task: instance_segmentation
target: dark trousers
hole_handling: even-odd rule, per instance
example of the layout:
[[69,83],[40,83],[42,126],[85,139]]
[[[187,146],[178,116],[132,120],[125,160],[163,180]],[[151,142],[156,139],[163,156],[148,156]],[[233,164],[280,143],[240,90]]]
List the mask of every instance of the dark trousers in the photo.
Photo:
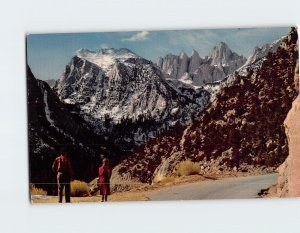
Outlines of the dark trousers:
[[62,173],[58,172],[57,176],[58,190],[59,203],[62,203],[62,199],[64,188],[65,190],[65,200],[66,202],[70,202],[70,176]]

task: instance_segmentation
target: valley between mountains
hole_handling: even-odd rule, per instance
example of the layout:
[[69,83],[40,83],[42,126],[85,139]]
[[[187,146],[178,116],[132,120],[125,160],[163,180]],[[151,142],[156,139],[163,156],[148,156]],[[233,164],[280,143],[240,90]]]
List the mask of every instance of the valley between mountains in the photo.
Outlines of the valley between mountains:
[[[152,199],[173,199],[167,194],[156,194],[162,189],[175,186],[180,190],[184,186],[199,184],[214,190],[227,184],[246,185],[242,182],[256,182],[255,191],[265,180],[270,187],[278,179],[275,173],[288,156],[289,152],[288,139],[285,132],[284,122],[298,94],[294,78],[296,74],[295,70],[298,62],[298,36],[296,28],[291,28],[289,34],[269,44],[253,49],[253,54],[247,58],[231,50],[226,43],[222,42],[216,45],[208,55],[201,57],[195,49],[190,56],[182,52],[178,55],[170,54],[159,58],[157,63],[152,62],[125,48],[93,51],[86,49],[79,49],[66,66],[64,72],[58,80],[48,83],[36,78],[27,65],[28,138],[29,142],[30,182],[46,190],[50,196],[56,188],[50,184],[56,182],[50,167],[60,147],[64,145],[68,148],[74,171],[74,178],[89,183],[90,195],[97,195],[97,170],[102,157],[109,157],[113,170],[111,180],[111,188],[117,200],[127,200],[126,193],[137,193],[158,192],[152,196],[144,195]],[[197,174],[188,177],[179,174],[180,164],[187,161],[197,167]],[[214,182],[217,188],[204,182]],[[191,199],[185,194],[180,199]],[[212,180],[226,178],[225,182]],[[188,186],[193,191],[195,186]],[[233,182],[230,177],[236,177]]]

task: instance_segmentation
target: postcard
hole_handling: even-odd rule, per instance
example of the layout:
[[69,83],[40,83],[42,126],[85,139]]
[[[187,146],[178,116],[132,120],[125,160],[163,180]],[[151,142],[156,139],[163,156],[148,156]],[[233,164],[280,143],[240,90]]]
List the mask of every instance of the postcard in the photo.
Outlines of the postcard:
[[206,29],[151,31],[32,34],[26,35],[27,59],[27,92],[29,177],[30,195],[32,203],[144,201],[238,199],[277,197],[300,197],[299,147],[300,115],[298,51],[298,36],[296,27],[261,27],[257,28]]

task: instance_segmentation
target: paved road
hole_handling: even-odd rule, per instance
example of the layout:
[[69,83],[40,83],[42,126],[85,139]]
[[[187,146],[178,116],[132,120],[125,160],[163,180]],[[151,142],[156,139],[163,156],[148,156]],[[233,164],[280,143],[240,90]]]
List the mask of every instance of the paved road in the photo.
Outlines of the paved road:
[[199,182],[170,187],[162,191],[159,191],[149,196],[150,200],[193,200],[216,199],[238,199],[253,198],[258,197],[258,193],[263,189],[267,188],[276,183],[278,175],[276,174],[268,174],[264,175],[243,177],[228,178],[220,180]]

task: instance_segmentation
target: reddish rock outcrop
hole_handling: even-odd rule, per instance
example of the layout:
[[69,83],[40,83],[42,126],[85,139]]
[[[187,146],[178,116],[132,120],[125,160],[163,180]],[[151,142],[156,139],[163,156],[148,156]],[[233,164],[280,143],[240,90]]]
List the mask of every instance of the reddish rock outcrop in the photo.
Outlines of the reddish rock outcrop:
[[[300,197],[300,169],[299,171],[300,165],[300,96],[298,96],[294,102],[292,107],[288,114],[288,115],[284,122],[286,134],[288,139],[289,155],[283,164],[279,168],[279,175],[277,189],[277,195],[280,197]],[[298,63],[295,72],[295,82],[296,88],[299,94],[299,70]]]

